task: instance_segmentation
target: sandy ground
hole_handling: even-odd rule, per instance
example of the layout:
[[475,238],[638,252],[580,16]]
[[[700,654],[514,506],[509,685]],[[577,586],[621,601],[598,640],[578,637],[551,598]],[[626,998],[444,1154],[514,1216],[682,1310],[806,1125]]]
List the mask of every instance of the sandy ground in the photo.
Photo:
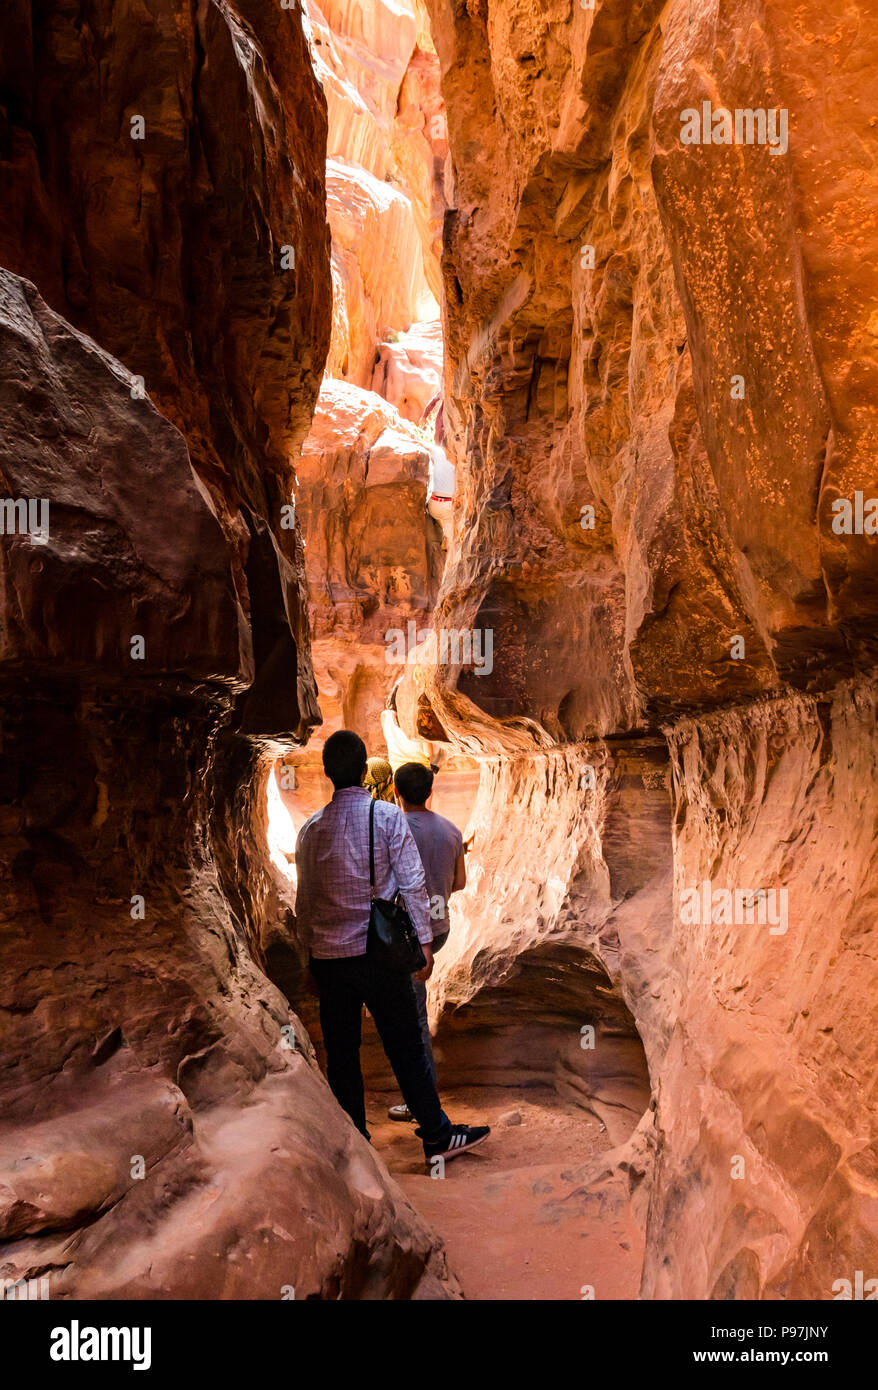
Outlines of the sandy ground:
[[[491,1124],[493,1133],[480,1148],[447,1164],[444,1179],[432,1179],[425,1171],[422,1151],[411,1126],[387,1120],[386,1109],[397,1097],[373,1094],[367,1112],[372,1141],[416,1209],[432,1224],[445,1241],[449,1262],[469,1300],[581,1300],[584,1286],[592,1287],[594,1299],[631,1299],[637,1297],[643,1238],[616,1183],[585,1190],[575,1173],[611,1146],[595,1118],[563,1101],[549,1088],[472,1087],[443,1092],[443,1105],[456,1122]],[[519,1114],[522,1123],[509,1123],[510,1114]]]

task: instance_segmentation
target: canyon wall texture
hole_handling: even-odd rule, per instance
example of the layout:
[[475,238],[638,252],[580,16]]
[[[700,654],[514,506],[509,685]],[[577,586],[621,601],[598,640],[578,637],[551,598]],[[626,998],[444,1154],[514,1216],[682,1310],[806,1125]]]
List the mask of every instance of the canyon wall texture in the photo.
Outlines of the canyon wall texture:
[[0,395],[3,534],[0,538],[0,1101],[0,1274],[5,1280],[48,1275],[52,1298],[391,1298],[456,1296],[440,1246],[331,1098],[302,1025],[260,969],[276,891],[261,855],[265,782],[272,757],[303,740],[319,718],[309,653],[302,539],[292,520],[296,463],[313,411],[332,325],[329,238],[324,218],[325,102],[314,77],[300,11],[256,0],[197,5],[84,3],[34,6],[18,0],[6,9],[0,77]]
[[[440,632],[492,631],[492,669],[420,659],[398,696],[401,719],[482,764],[469,875],[431,991],[444,1079],[553,1086],[600,1118],[617,1146],[612,1179],[629,1191],[646,1231],[645,1298],[832,1298],[834,1281],[878,1272],[876,1086],[876,546],[876,336],[874,80],[878,17],[856,4],[837,14],[808,0],[538,0],[427,0],[333,1],[301,11],[263,0],[11,2],[0,61],[0,1049],[0,1278],[49,1275],[53,1298],[456,1298],[441,1246],[331,1099],[304,1026],[262,971],[274,949],[299,991],[287,890],[266,861],[268,783],[282,757],[317,801],[320,738],[343,721],[377,740],[377,713],[398,670],[386,662],[385,630],[432,619]],[[430,441],[417,421],[442,381],[458,489],[450,548],[424,509]],[[726,141],[740,111],[764,139]]]
[[332,235],[333,313],[330,349],[312,427],[297,464],[298,514],[304,537],[313,658],[323,725],[306,749],[287,757],[293,773],[281,774],[280,790],[297,824],[326,800],[327,788],[320,763],[321,742],[337,727],[352,727],[366,739],[370,754],[386,754],[378,717],[400,668],[387,663],[387,630],[427,625],[444,565],[441,528],[425,511],[433,427],[418,426],[425,408],[440,390],[443,348],[438,299],[447,146],[445,112],[439,90],[439,62],[420,0],[347,4],[328,0],[311,7],[312,54],[328,103],[327,215]]
[[[874,1039],[876,870],[871,768],[875,757],[875,535],[867,522],[844,533],[838,502],[875,494],[874,328],[878,304],[870,258],[876,195],[868,55],[878,52],[878,18],[857,5],[840,15],[774,0],[688,0],[460,7],[429,0],[448,116],[452,172],[444,254],[447,411],[459,479],[453,539],[434,618],[437,629],[493,631],[493,669],[422,663],[401,702],[411,724],[425,698],[454,745],[486,760],[470,875],[454,934],[436,966],[440,1043],[491,1019],[523,1059],[531,1035],[539,1069],[564,1081],[579,1025],[600,1021],[598,971],[638,1025],[655,1102],[634,1139],[643,1162],[621,1161],[649,1214],[643,1296],[663,1298],[832,1298],[834,1281],[878,1263]],[[752,141],[684,143],[680,134],[707,102],[713,131],[749,111]],[[692,921],[692,888],[737,889],[744,914],[737,923],[709,898],[707,920]],[[539,1023],[573,959],[582,967],[548,1048]],[[577,1057],[576,1083],[590,1105],[602,1087],[600,1027],[593,1058]],[[510,1029],[509,1001],[528,1012],[523,1034]],[[615,769],[620,749],[633,764],[623,777]],[[602,1069],[625,1079],[623,1062]]]

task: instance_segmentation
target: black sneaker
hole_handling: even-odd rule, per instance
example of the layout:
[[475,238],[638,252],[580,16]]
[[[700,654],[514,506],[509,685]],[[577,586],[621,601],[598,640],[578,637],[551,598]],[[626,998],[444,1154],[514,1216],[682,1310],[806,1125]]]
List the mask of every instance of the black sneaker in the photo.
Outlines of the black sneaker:
[[[472,1126],[461,1124],[452,1126],[451,1134],[444,1142],[431,1145],[424,1143],[425,1160],[429,1161],[437,1157],[449,1160],[454,1158],[483,1142],[491,1132],[489,1126]],[[414,1132],[420,1139],[423,1133],[418,1129]]]

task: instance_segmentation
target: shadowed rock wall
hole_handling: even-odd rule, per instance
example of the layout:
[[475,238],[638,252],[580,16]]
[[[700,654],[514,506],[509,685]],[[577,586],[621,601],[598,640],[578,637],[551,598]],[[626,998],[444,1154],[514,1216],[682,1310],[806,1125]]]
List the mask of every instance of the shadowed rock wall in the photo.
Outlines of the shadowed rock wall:
[[[311,418],[331,329],[329,243],[324,218],[325,104],[312,72],[300,11],[267,3],[27,5],[11,5],[0,73],[0,184],[3,194],[0,291],[0,489],[5,494],[0,552],[0,956],[0,1273],[6,1279],[48,1273],[52,1298],[453,1297],[441,1249],[331,1098],[301,1024],[259,968],[275,893],[262,856],[267,758],[303,740],[318,717],[308,643],[301,537],[292,520],[296,459]],[[48,502],[46,529],[28,524],[27,501]]]

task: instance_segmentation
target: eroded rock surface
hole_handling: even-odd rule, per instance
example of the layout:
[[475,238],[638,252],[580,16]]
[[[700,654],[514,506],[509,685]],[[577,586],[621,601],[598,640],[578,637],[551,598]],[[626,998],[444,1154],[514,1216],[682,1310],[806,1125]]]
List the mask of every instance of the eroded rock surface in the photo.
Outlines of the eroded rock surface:
[[[874,493],[875,414],[868,391],[876,301],[871,273],[856,268],[875,226],[870,111],[857,77],[876,25],[783,3],[631,5],[598,0],[593,9],[455,7],[429,0],[448,116],[453,178],[443,260],[449,422],[459,483],[453,537],[434,620],[438,630],[493,630],[493,671],[423,662],[400,699],[410,727],[426,699],[455,746],[487,759],[467,894],[438,969],[439,1043],[471,1021],[506,1030],[522,1064],[561,1071],[577,1011],[588,1022],[602,968],[642,1037],[656,1107],[631,1138],[638,1157],[621,1160],[648,1225],[643,1287],[646,1297],[832,1297],[833,1282],[875,1262],[875,1129],[869,1101],[874,1067],[864,1017],[873,988],[875,864],[868,800],[874,749],[875,535],[834,529],[837,501]],[[788,147],[681,143],[682,112],[703,105],[787,111]],[[789,928],[684,920],[687,890],[705,881],[748,895],[789,893]],[[566,980],[579,982],[545,1051],[537,999],[566,998]],[[646,764],[630,784],[612,772],[620,749]],[[670,746],[672,778],[649,766],[662,736]],[[513,1036],[522,1004],[534,1014],[521,1039]],[[577,1057],[586,1087],[600,1069]]]
[[[332,323],[329,247],[324,218],[325,106],[311,71],[300,11],[254,0],[184,9],[163,1],[147,10],[95,2],[80,7],[12,5],[3,60],[0,273],[0,474],[5,501],[0,549],[0,929],[0,1276],[47,1275],[52,1298],[454,1297],[441,1247],[331,1098],[303,1026],[259,968],[280,911],[262,845],[268,756],[300,743],[319,716],[308,646],[301,535],[291,524],[296,459],[312,414]],[[46,533],[18,513],[17,500],[47,501]]]
[[786,905],[771,897],[760,925],[701,923],[675,928],[674,953],[680,1000],[660,1074],[662,1146],[651,1215],[644,1294],[663,1298],[690,1287],[701,1297],[832,1298],[834,1282],[874,1263],[877,1149],[872,1097],[878,1060],[873,1022],[878,963],[875,946],[876,858],[874,839],[874,767],[878,749],[874,683],[843,683],[828,698],[794,696],[677,725],[670,736],[675,786],[677,908],[682,890],[705,883],[786,892]]
[[[289,895],[264,860],[269,763],[285,753],[318,801],[319,740],[295,753],[318,717],[370,731],[397,670],[386,661],[386,630],[431,613],[438,631],[492,631],[491,671],[421,658],[398,696],[403,723],[482,763],[469,881],[436,972],[433,1003],[441,1072],[464,1083],[552,1086],[600,1120],[616,1149],[580,1175],[582,1201],[630,1205],[645,1231],[645,1298],[831,1298],[835,1280],[878,1268],[873,999],[875,988],[876,534],[836,527],[837,503],[868,500],[875,489],[874,103],[864,74],[878,49],[875,17],[777,0],[596,0],[595,8],[429,3],[433,40],[415,0],[313,6],[310,46],[298,13],[258,0],[144,10],[103,0],[34,9],[15,0],[2,59],[0,381],[4,489],[50,501],[49,534],[0,537],[2,901],[0,1275],[49,1271],[55,1297],[454,1297],[439,1244],[332,1102],[301,1023],[258,967],[281,945],[298,991]],[[448,556],[423,508],[427,442],[416,421],[443,374],[459,495]],[[704,105],[787,112],[786,146],[680,142],[682,112]],[[741,896],[748,919],[691,917],[705,885]],[[434,351],[441,288],[446,361]]]
[[444,178],[447,143],[444,109],[439,90],[439,64],[419,0],[375,0],[371,3],[326,1],[311,8],[315,70],[327,96],[328,118],[327,212],[331,229],[334,296],[333,337],[326,372],[370,390],[377,349],[418,322],[439,320],[441,232],[445,209]]
[[329,0],[313,10],[313,59],[328,100],[327,214],[332,232],[333,318],[330,349],[313,425],[296,471],[300,483],[298,513],[305,541],[313,659],[324,725],[305,750],[289,757],[278,788],[296,827],[328,797],[320,761],[321,742],[338,727],[352,727],[365,738],[370,754],[386,754],[378,716],[402,668],[388,661],[387,632],[426,628],[445,562],[441,528],[425,511],[433,427],[418,428],[426,407],[439,394],[443,370],[443,343],[439,315],[441,230],[445,207],[446,122],[439,86],[439,62],[419,0],[340,4]]

